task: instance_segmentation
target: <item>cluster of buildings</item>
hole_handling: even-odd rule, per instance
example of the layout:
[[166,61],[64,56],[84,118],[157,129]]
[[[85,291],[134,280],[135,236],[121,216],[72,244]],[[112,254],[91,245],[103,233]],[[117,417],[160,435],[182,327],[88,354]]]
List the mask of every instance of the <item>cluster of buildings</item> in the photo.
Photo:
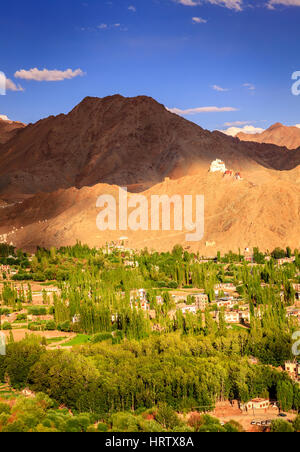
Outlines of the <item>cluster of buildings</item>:
[[110,255],[114,253],[116,251],[120,251],[129,254],[131,257],[134,251],[129,246],[129,238],[124,236],[113,242],[109,243],[107,243],[105,247],[102,248],[103,253],[106,255]]
[[[245,311],[241,310],[235,310],[225,311],[224,314],[225,322],[229,324],[250,324],[251,316],[249,309]],[[220,317],[220,311],[213,312],[213,314],[216,321],[219,321]]]
[[[242,299],[237,297],[236,286],[232,283],[219,283],[214,288],[216,297],[216,301],[210,303],[207,294],[202,292],[193,293],[174,291],[171,295],[172,300],[176,307],[168,314],[173,317],[177,311],[181,311],[183,315],[190,314],[196,314],[199,312],[204,312],[208,306],[213,308],[210,312],[215,321],[219,323],[221,310],[223,311],[225,322],[229,324],[234,324],[249,325],[251,320],[250,308],[249,304],[242,304]],[[131,306],[149,313],[151,317],[155,317],[155,312],[152,313],[146,290],[144,289],[137,289],[130,292],[130,302]],[[297,303],[293,306],[287,308],[287,317],[296,319],[300,326],[300,308],[298,308]],[[296,298],[300,299],[300,284],[293,284],[296,291]],[[156,303],[161,306],[164,302],[163,296],[156,296]],[[259,305],[256,313],[260,318],[262,314]]]
[[147,293],[145,289],[138,289],[130,292],[130,303],[132,310],[135,306],[136,309],[140,309],[146,312],[151,310],[150,309],[150,304],[147,297]]
[[[190,314],[196,315],[199,312],[204,313],[207,307],[215,305],[216,309],[211,311],[211,314],[215,321],[219,322],[220,316],[220,311],[223,310],[226,323],[231,324],[250,324],[250,312],[249,305],[240,305],[240,300],[225,292],[226,296],[218,298],[214,303],[209,304],[209,299],[207,294],[201,292],[197,293],[175,292],[171,294],[172,300],[176,307],[168,313],[172,317],[179,311],[181,311],[183,315]],[[131,308],[141,309],[143,311],[148,313],[151,317],[155,317],[155,311],[152,312],[147,295],[147,292],[144,288],[130,291],[130,302]],[[222,291],[225,289],[235,290],[235,286],[230,283],[216,285],[216,291]],[[164,301],[162,296],[156,296],[156,303],[161,306],[164,302]]]
[[173,294],[172,297],[173,300],[177,306],[177,310],[180,309],[183,313],[190,312],[196,313],[200,311],[204,312],[209,302],[208,297],[208,295],[204,293],[193,293],[189,295],[192,297],[193,303],[191,304],[187,304],[189,294],[185,293],[186,294]]
[[129,260],[125,259],[123,262],[123,263],[126,267],[137,268],[139,267],[139,263],[138,262],[133,260]]
[[[211,312],[212,317],[218,322],[220,317],[220,310],[224,308],[224,314],[226,323],[231,324],[250,324],[250,312],[249,305],[239,305],[240,300],[236,298],[228,293],[225,293],[226,296],[219,298],[214,302],[210,304],[216,306],[217,310]],[[187,294],[181,294],[171,295],[176,305],[176,310],[180,310],[184,314],[191,313],[196,315],[199,311],[204,312],[209,304],[208,294],[203,293],[196,294],[192,294],[193,300],[193,304],[187,304]],[[217,292],[227,288],[235,290],[234,284],[220,284],[216,290]]]
[[216,173],[218,172],[223,174],[225,178],[226,177],[233,177],[237,180],[242,180],[242,177],[240,172],[235,172],[232,170],[228,170],[226,167],[226,166],[225,162],[220,159],[217,159],[213,161],[210,166],[210,172],[212,173]]

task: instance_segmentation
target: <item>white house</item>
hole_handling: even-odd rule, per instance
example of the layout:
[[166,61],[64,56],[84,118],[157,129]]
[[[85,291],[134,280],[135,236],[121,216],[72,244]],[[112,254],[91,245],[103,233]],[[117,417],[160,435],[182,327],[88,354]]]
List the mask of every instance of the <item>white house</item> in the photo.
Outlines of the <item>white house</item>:
[[198,309],[196,305],[189,305],[181,304],[177,306],[177,309],[181,310],[183,314],[189,313],[194,314],[196,314],[198,310]]
[[252,410],[267,410],[270,406],[270,401],[266,399],[258,398],[252,400],[251,401],[244,405],[244,407],[247,411]]
[[221,160],[220,159],[216,159],[216,160],[212,162],[210,168],[210,172],[214,173],[216,172],[220,172],[224,174],[226,171],[226,167],[225,163]]
[[[224,314],[225,322],[231,324],[238,324],[240,323],[240,319],[239,312],[233,311],[231,312],[225,312]],[[220,312],[217,312],[216,316],[216,320],[219,321],[220,317]]]
[[208,297],[208,295],[204,293],[197,293],[199,294],[195,294],[191,295],[195,298],[195,303],[198,309],[199,310],[204,311],[206,308],[209,302]]

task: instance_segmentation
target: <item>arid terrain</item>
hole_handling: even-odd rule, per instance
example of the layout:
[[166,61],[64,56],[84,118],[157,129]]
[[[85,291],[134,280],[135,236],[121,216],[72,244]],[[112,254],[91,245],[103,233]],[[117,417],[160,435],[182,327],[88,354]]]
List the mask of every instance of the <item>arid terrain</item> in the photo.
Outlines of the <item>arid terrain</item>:
[[164,180],[166,176],[176,179],[188,175],[196,174],[202,176],[207,173],[211,161],[217,158],[223,159],[229,167],[242,172],[252,174],[264,168],[279,170],[291,170],[300,164],[300,150],[290,152],[286,149],[264,144],[243,143],[236,138],[229,137],[219,132],[209,132],[175,114],[169,112],[165,107],[149,97],[126,98],[117,95],[101,99],[95,98],[86,98],[67,115],[47,118],[27,127],[9,141],[0,147],[0,193],[2,198],[9,195],[51,192],[61,188],[92,186],[99,183],[131,186],[133,191],[140,191]]
[[230,249],[234,251],[256,245],[265,250],[271,250],[278,246],[289,245],[293,247],[299,246],[299,219],[300,199],[299,184],[286,181],[284,173],[281,178],[266,173],[267,183],[255,184],[246,180],[238,181],[231,177],[207,173],[205,177],[189,176],[172,181],[168,180],[151,188],[143,193],[149,201],[149,219],[150,217],[150,195],[162,195],[189,194],[194,195],[193,207],[195,215],[195,195],[205,194],[205,235],[201,242],[185,242],[186,232],[176,231],[108,231],[102,232],[97,229],[96,218],[101,209],[96,207],[97,197],[104,194],[111,194],[119,201],[119,187],[102,184],[80,189],[73,188],[48,194],[40,194],[19,204],[1,210],[1,220],[0,234],[8,233],[7,241],[30,250],[38,244],[47,247],[73,244],[77,239],[94,246],[101,246],[107,242],[116,241],[122,236],[128,236],[130,246],[137,249],[146,247],[161,250],[168,250],[178,243],[182,243],[209,256],[214,255],[218,250],[225,251]]
[[[212,133],[166,110],[164,106],[147,97],[129,98],[115,96],[103,99],[86,98],[68,115],[48,118],[26,127],[0,147],[0,216],[0,232],[3,241],[32,250],[36,245],[49,246],[71,245],[80,240],[96,247],[118,239],[122,236],[128,236],[130,246],[137,249],[146,247],[164,251],[179,243],[210,256],[220,252],[258,246],[267,251],[279,246],[299,247],[300,227],[300,149],[292,150],[270,144],[244,142],[217,132]],[[205,195],[205,236],[200,242],[186,242],[186,231],[99,231],[96,226],[96,219],[100,209],[95,206],[100,194],[113,194],[118,201],[118,186],[127,186],[129,191],[144,193],[150,203],[151,195]],[[231,174],[209,173],[210,163],[217,158],[223,159]],[[238,171],[242,180],[234,178]]]

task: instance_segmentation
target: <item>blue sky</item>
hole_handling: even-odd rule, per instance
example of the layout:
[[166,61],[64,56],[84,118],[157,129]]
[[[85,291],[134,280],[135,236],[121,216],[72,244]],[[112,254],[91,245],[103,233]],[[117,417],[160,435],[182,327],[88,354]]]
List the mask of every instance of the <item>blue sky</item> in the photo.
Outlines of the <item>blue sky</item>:
[[146,95],[152,96],[167,107],[208,129],[222,129],[236,124],[264,128],[277,121],[292,125],[300,123],[300,96],[292,96],[292,73],[300,70],[300,0],[85,0],[16,0],[1,4],[0,25],[0,69],[8,79],[6,96],[0,95],[0,115],[28,123],[50,115],[66,113],[86,96],[102,97],[117,93],[127,96]]

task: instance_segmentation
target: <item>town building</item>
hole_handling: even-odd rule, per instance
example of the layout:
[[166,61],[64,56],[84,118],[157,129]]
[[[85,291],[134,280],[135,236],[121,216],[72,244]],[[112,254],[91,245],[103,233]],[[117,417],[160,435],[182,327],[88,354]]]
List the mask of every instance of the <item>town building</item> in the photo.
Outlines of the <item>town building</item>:
[[245,310],[247,311],[239,311],[240,322],[242,323],[246,323],[250,324],[251,319],[251,315],[249,310]]
[[189,295],[185,294],[172,294],[172,299],[176,304],[182,302],[180,303],[185,302],[187,301],[187,296]]
[[130,303],[132,310],[135,306],[136,309],[140,309],[144,311],[148,311],[150,310],[150,306],[149,302],[147,298],[147,293],[145,289],[138,289],[130,292]]
[[227,308],[231,309],[232,308],[237,304],[236,300],[232,297],[225,297],[218,300],[217,300],[215,304],[216,304],[218,308]]
[[236,291],[236,286],[232,283],[220,283],[216,285],[215,284],[215,289],[220,290],[229,290]]
[[[230,311],[228,312],[224,312],[224,318],[226,323],[233,324],[238,324],[240,323],[240,319],[239,312],[235,311]],[[216,316],[216,320],[219,321],[220,317],[220,312],[217,312]]]
[[146,301],[142,301],[144,302],[137,302],[135,303],[135,307],[137,310],[140,309],[143,311],[150,311],[150,306],[148,302]]
[[130,293],[130,301],[141,301],[139,302],[147,301],[147,293],[145,289],[138,289],[136,290],[132,290]]
[[300,309],[292,307],[288,307],[290,308],[287,308],[287,317],[295,319],[298,323],[300,326]]
[[282,265],[290,263],[293,263],[295,261],[295,257],[288,258],[286,257],[284,258],[278,259],[277,262],[278,265]]
[[204,293],[200,293],[196,294],[193,294],[194,300],[195,298],[195,303],[198,309],[198,310],[202,311],[206,311],[205,310],[209,302],[208,297],[208,295]]
[[270,401],[267,399],[259,398],[255,398],[248,402],[249,403],[244,404],[243,408],[247,411],[256,410],[267,410],[270,406]]
[[178,304],[177,306],[177,310],[179,310],[184,314],[190,313],[192,314],[196,314],[198,311],[198,309],[196,305],[190,305],[182,304]]
[[252,256],[248,256],[250,255],[244,257],[245,262],[254,263],[254,257]]
[[164,301],[162,296],[156,296],[156,303],[159,305],[163,305]]
[[214,241],[206,241],[205,246],[208,247],[215,247],[216,246],[216,242]]
[[292,362],[286,362],[285,365],[285,370],[289,375],[291,378],[297,381],[300,381],[300,363],[296,361]]
[[126,267],[137,268],[139,267],[139,263],[137,261],[131,260],[124,260],[124,262],[123,262]]

